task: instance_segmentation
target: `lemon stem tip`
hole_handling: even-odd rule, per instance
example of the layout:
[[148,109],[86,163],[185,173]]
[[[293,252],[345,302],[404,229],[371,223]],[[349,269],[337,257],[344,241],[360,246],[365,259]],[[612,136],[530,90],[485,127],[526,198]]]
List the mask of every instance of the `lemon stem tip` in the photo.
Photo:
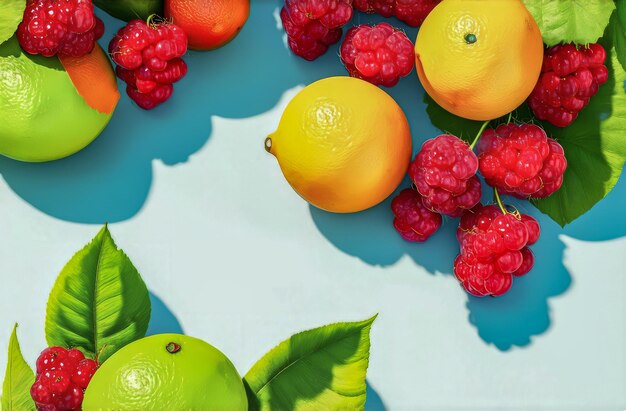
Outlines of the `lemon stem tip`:
[[172,342],[171,342],[166,345],[166,349],[170,354],[174,354],[180,351],[181,350],[181,346],[179,344]]

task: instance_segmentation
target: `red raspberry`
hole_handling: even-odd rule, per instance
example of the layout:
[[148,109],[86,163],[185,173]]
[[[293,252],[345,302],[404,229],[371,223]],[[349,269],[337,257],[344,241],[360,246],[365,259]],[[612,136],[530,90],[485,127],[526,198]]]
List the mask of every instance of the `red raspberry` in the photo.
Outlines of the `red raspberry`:
[[141,20],[133,20],[123,27],[111,41],[109,45],[109,52],[117,65],[116,70],[117,76],[127,84],[126,90],[129,97],[142,108],[148,110],[161,104],[171,97],[173,90],[172,84],[182,79],[187,74],[187,66],[181,57],[187,52],[187,35],[177,26],[172,24],[145,22]]
[[419,192],[423,197],[423,202],[426,207],[434,212],[454,217],[460,217],[466,209],[471,209],[479,202],[482,194],[481,185],[476,173],[478,169],[478,159],[466,142],[454,136],[445,134],[426,141],[409,168],[409,174]]
[[577,48],[571,44],[553,46],[545,51],[542,72],[536,86],[528,99],[528,103],[533,112],[539,119],[547,121],[558,127],[565,127],[572,123],[577,117],[579,112],[589,103],[590,99],[608,79],[608,70],[604,64],[606,57],[606,52],[600,44],[591,44],[587,47]]
[[539,225],[535,219],[530,216],[522,214],[503,213],[497,205],[483,206],[479,204],[464,214],[457,230],[457,238],[460,244],[461,251],[454,263],[454,272],[456,277],[467,292],[477,296],[498,296],[507,292],[512,284],[512,276],[522,276],[530,271],[534,262],[534,256],[528,247],[538,240],[540,233]]
[[496,188],[503,194],[509,194],[521,198],[543,198],[550,195],[561,187],[567,164],[563,149],[559,143],[548,137],[543,129],[535,125],[529,124],[517,125],[510,123],[499,126],[497,129],[487,129],[481,136],[477,146],[479,162],[479,169],[488,184]]
[[413,68],[415,63],[414,45],[403,32],[386,23],[382,23],[375,26],[361,25],[351,28],[347,33],[340,50],[341,60],[352,77],[360,78],[376,85],[382,85],[390,87],[396,84],[400,78],[409,74]]
[[293,53],[310,61],[315,59],[325,53],[329,46],[339,41],[342,34],[341,27],[350,21],[352,17],[352,0],[286,0],[280,14],[283,26],[287,34],[288,44]]
[[405,23],[410,26],[417,27],[421,25],[426,17],[441,0],[354,0],[354,6],[357,10],[368,13],[376,13],[386,17],[394,16]]
[[392,200],[391,207],[395,217],[393,223],[395,228],[405,240],[413,242],[421,242],[425,241],[437,231],[441,225],[442,221],[441,215],[433,212],[428,209],[423,205],[421,195],[416,191],[412,189],[404,189]]
[[47,57],[56,55],[65,56],[79,57],[89,53],[93,50],[96,42],[104,33],[104,26],[101,20],[94,15],[94,7],[91,0],[28,0],[22,21],[17,30],[17,36],[22,49],[31,54],[40,54]]
[[74,349],[68,350],[61,347],[49,347],[43,351],[37,360],[37,373],[36,380],[31,389],[31,395],[39,411],[80,410],[85,391],[98,366],[95,360],[85,358],[81,351]]

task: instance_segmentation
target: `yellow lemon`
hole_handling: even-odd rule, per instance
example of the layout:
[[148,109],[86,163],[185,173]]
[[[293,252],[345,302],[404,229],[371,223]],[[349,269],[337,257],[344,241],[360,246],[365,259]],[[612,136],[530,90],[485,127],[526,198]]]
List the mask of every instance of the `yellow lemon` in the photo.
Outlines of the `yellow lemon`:
[[391,194],[401,181],[407,170],[410,159],[412,146],[408,122],[402,110],[387,93],[365,81],[349,77],[331,77],[311,84],[298,93],[286,107],[277,130],[266,139],[266,149],[276,157],[286,179],[297,193],[316,207],[333,212],[344,213],[361,211],[379,203]]
[[441,106],[453,114],[473,120],[490,120],[507,114],[523,103],[533,89],[539,77],[543,56],[543,45],[540,31],[534,19],[520,0],[444,0],[428,15],[419,31],[415,45],[417,74],[426,92]]

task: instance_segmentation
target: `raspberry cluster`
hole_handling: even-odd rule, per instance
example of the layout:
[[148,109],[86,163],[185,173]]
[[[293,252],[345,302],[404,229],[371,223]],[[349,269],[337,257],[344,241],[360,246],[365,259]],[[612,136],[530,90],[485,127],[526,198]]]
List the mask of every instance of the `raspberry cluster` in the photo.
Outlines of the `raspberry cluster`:
[[404,189],[392,200],[391,207],[395,217],[393,223],[395,228],[405,240],[413,242],[421,242],[425,241],[437,231],[441,225],[442,221],[441,215],[433,212],[428,209],[423,205],[421,195],[413,189]]
[[403,32],[386,23],[382,23],[374,26],[360,25],[352,28],[348,31],[340,49],[341,60],[351,76],[365,80],[375,85],[394,86],[400,79],[411,72],[415,64],[415,56],[413,44]]
[[538,222],[530,216],[523,214],[504,212],[496,205],[483,206],[478,204],[474,209],[467,211],[461,219],[457,232],[457,238],[460,244],[460,253],[454,261],[454,274],[465,290],[474,296],[499,296],[507,292],[511,288],[513,276],[523,276],[531,270],[534,263],[534,257],[532,252],[528,247],[536,242],[540,235],[540,228]]
[[455,136],[444,134],[425,142],[409,168],[409,174],[418,191],[423,197],[423,204],[432,211],[454,217],[460,217],[466,209],[472,209],[480,200],[482,192],[480,182],[476,174],[479,164],[478,159],[467,143]]
[[77,349],[67,349],[60,347],[49,347],[42,352],[36,361],[36,379],[31,389],[31,395],[39,411],[68,411],[80,410],[84,396],[84,392],[98,367],[96,361],[87,358]]
[[130,98],[142,108],[148,110],[153,108],[165,102],[173,94],[173,84],[183,78],[187,72],[187,66],[181,57],[187,52],[187,37],[184,31],[176,25],[167,23],[147,23],[141,20],[133,20],[124,27],[120,29],[109,45],[109,52],[113,60],[117,64],[116,73],[127,85],[126,91]]
[[342,34],[342,26],[349,22],[352,17],[352,0],[286,0],[280,14],[283,26],[287,34],[288,44],[293,53],[310,61],[315,59],[325,53],[330,45],[339,41]]
[[22,49],[31,54],[40,54],[47,57],[57,55],[64,56],[79,57],[89,53],[93,50],[96,42],[104,33],[104,26],[101,20],[94,15],[94,7],[91,0],[28,0],[22,21],[19,25],[17,31],[17,37]]
[[590,99],[608,79],[608,71],[605,65],[606,53],[603,47],[599,44],[591,44],[587,47],[577,48],[572,44],[552,46],[545,51],[542,72],[536,85],[528,100],[528,104],[537,118],[547,121],[558,127],[565,127],[572,123],[577,117],[579,112],[589,103]]
[[567,164],[563,149],[559,143],[548,137],[543,129],[533,124],[527,124],[517,125],[511,123],[501,125],[495,129],[487,129],[481,136],[477,146],[480,172],[490,186],[496,187],[501,194],[507,194],[522,198],[543,198],[549,196],[561,187]]
[[410,26],[417,27],[421,25],[426,17],[441,0],[354,0],[354,6],[357,10],[368,13],[376,13],[386,17],[394,16],[405,23]]

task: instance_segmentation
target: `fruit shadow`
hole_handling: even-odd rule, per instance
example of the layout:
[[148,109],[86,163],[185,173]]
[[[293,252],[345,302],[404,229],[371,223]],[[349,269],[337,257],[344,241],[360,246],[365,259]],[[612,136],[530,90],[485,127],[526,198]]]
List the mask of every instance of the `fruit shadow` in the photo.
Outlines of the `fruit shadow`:
[[[212,116],[231,118],[245,118],[263,113],[274,107],[285,91],[301,84],[308,84],[320,78],[344,73],[335,49],[312,64],[294,56],[287,50],[278,21],[279,0],[256,0],[252,2],[250,18],[239,35],[225,47],[209,52],[189,52],[185,58],[189,68],[187,76],[175,86],[175,93],[167,103],[150,111],[142,111],[126,96],[123,83],[117,81],[122,95],[110,124],[94,142],[79,153],[61,160],[45,163],[23,163],[0,156],[0,174],[15,193],[38,210],[58,219],[75,222],[97,224],[127,220],[135,215],[145,203],[153,181],[153,160],[159,160],[168,166],[184,163],[207,143],[212,133]],[[101,41],[103,48],[124,23],[98,11],[106,26],[106,31]],[[230,138],[241,139],[245,136],[234,135]]]
[[371,386],[369,382],[366,381],[367,385],[365,411],[385,411],[386,407],[382,399],[376,390]]
[[[618,183],[612,192],[585,215],[563,228],[544,215],[527,202],[505,197],[506,202],[514,205],[522,212],[537,217],[542,229],[541,239],[532,248],[536,258],[534,269],[524,277],[515,279],[512,289],[504,296],[497,298],[480,298],[468,296],[467,306],[469,322],[476,328],[481,339],[502,351],[530,345],[534,336],[542,334],[549,329],[551,322],[549,299],[562,294],[571,286],[572,278],[563,263],[564,244],[558,237],[564,235],[587,241],[604,241],[626,236],[626,219],[614,217],[619,213],[617,208],[626,198],[626,182]],[[311,216],[318,229],[338,250],[355,257],[369,265],[388,267],[393,265],[406,255],[432,274],[444,274],[448,281],[456,281],[452,274],[454,259],[459,251],[455,234],[458,221],[446,218],[440,230],[425,243],[408,243],[401,239],[392,226],[393,215],[389,206],[393,196],[374,208],[351,215],[332,214],[310,206]],[[402,80],[398,86],[388,91],[404,109],[411,125],[415,154],[425,140],[441,133],[431,125],[422,102],[423,91],[412,75]],[[594,172],[607,181],[610,177],[608,166]],[[490,190],[483,195],[483,203],[493,202]],[[610,111],[610,95],[596,96],[607,101],[607,111]],[[409,186],[410,182],[407,178],[397,191]],[[598,147],[590,147],[590,151],[597,152]],[[584,120],[594,122],[593,118]]]
[[157,296],[150,291],[149,296],[151,304],[151,316],[146,335],[148,336],[152,335],[168,333],[184,334],[183,328],[176,316],[166,304]]

